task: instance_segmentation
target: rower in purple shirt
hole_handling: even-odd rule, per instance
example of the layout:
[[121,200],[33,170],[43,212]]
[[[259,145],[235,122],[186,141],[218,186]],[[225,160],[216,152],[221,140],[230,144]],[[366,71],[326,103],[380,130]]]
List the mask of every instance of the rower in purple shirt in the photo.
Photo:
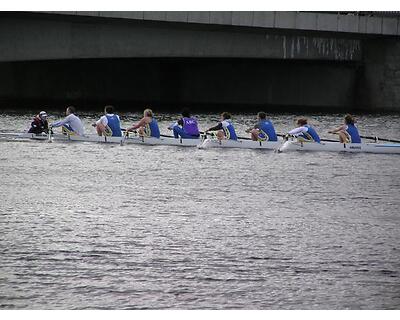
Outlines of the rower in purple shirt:
[[182,111],[182,118],[181,118],[167,129],[173,130],[174,135],[175,139],[180,137],[184,139],[196,139],[200,136],[199,132],[197,119],[193,117],[191,117],[190,112],[186,109]]

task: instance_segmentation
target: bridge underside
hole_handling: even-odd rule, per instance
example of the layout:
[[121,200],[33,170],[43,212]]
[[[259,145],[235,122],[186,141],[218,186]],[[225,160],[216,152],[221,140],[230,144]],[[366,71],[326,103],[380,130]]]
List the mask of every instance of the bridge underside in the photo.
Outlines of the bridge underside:
[[146,21],[45,14],[19,13],[9,14],[0,12],[0,61],[49,60],[96,58],[149,58],[153,57],[158,58],[248,58],[356,61],[361,59],[361,39],[340,35],[324,35],[318,32],[240,27],[221,25],[207,25],[191,23],[171,23],[159,21]]
[[2,105],[16,104],[27,107],[42,104],[53,106],[62,106],[69,102],[90,108],[100,108],[105,104],[111,103],[121,108],[140,111],[146,104],[152,105],[156,110],[178,110],[185,106],[190,106],[199,110],[208,110],[213,111],[226,109],[241,111],[256,110],[260,108],[271,110],[284,110],[301,107],[323,111],[340,109],[353,110],[357,107],[355,95],[359,67],[354,63],[341,63],[317,61],[304,61],[249,59],[97,59],[0,63],[0,71],[3,76],[0,81],[0,101]]
[[323,111],[353,110],[400,111],[400,42],[397,37],[388,37],[335,32],[327,32],[189,23],[180,23],[32,13],[0,13],[0,108],[19,106],[36,106],[41,103],[62,106],[69,102],[81,106],[98,108],[108,103],[139,110],[147,103],[159,110],[178,110],[184,106],[197,107],[202,110],[227,109],[241,111],[278,108],[282,111],[301,107]]

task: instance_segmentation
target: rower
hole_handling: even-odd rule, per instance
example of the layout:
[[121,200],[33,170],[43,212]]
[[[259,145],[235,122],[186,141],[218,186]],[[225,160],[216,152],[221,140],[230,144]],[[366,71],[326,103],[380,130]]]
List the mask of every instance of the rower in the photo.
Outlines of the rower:
[[251,139],[254,141],[278,141],[277,136],[274,127],[272,123],[269,119],[266,119],[266,113],[264,112],[258,112],[257,117],[258,123],[251,129],[245,131],[251,134]]
[[29,130],[28,133],[40,134],[44,132],[45,133],[47,134],[49,130],[49,127],[47,118],[48,116],[46,112],[45,111],[41,111],[39,114],[34,117]]
[[98,134],[100,136],[104,135],[105,136],[109,136],[120,137],[122,136],[121,132],[120,119],[118,115],[114,114],[114,107],[109,105],[104,108],[104,114],[98,121],[91,125],[95,127]]
[[221,119],[219,123],[215,126],[206,130],[205,133],[209,131],[217,131],[217,138],[220,140],[226,139],[229,140],[236,140],[238,139],[233,125],[231,119],[231,114],[227,112],[223,112],[221,115]]
[[55,122],[50,125],[50,128],[58,127],[62,127],[62,130],[63,134],[70,135],[75,135],[83,136],[84,134],[84,129],[83,124],[79,117],[75,115],[75,107],[71,106],[69,106],[66,110],[66,117],[62,120]]
[[138,129],[139,136],[160,138],[160,132],[159,127],[157,121],[153,116],[153,111],[150,109],[145,109],[143,115],[143,117],[138,123],[127,129],[125,130],[128,132],[133,131],[137,129]]
[[361,138],[360,138],[358,130],[355,124],[356,121],[355,121],[354,117],[349,114],[347,114],[344,118],[344,124],[341,126],[333,130],[327,132],[330,133],[338,133],[339,137],[341,143],[361,143]]
[[303,142],[315,142],[320,143],[320,138],[314,128],[309,125],[308,126],[307,119],[305,118],[298,118],[297,123],[298,127],[288,132],[288,135],[293,135],[297,137],[298,141]]
[[186,109],[182,111],[182,118],[181,118],[168,128],[168,129],[173,130],[174,137],[176,138],[180,137],[186,139],[196,139],[200,136],[197,119],[193,117],[191,117],[190,112]]

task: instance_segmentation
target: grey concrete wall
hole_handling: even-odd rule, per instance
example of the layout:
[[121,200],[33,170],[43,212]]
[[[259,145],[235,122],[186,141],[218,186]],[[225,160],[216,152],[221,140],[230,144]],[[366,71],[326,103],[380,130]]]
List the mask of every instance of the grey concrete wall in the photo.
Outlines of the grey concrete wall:
[[[46,60],[93,58],[169,57],[203,57],[290,59],[356,61],[361,59],[361,40],[344,38],[318,36],[314,34],[304,35],[289,33],[284,34],[255,28],[236,28],[221,26],[161,23],[156,21],[150,22],[121,19],[105,19],[63,15],[37,15],[0,13],[0,61]],[[207,16],[215,23],[231,19],[238,25],[245,24],[248,17],[236,13],[229,15]],[[160,12],[146,12],[144,16],[148,19],[160,19]],[[176,21],[183,17],[177,13],[171,13]],[[192,16],[191,19],[204,19],[200,12],[196,17]],[[262,17],[258,14],[257,19]]]
[[73,60],[0,63],[0,107],[20,106],[63,106],[67,103],[73,103],[79,106],[100,108],[107,103],[113,103],[119,108],[124,106],[131,110],[141,110],[145,104],[152,104],[156,110],[178,110],[185,106],[198,106],[200,110],[208,110],[255,111],[261,107],[268,110],[279,105],[281,111],[294,107],[309,108],[316,110],[350,110],[354,107],[356,79],[356,68],[354,64],[345,64],[322,62],[300,62],[284,60],[238,59],[121,59],[115,60],[106,59],[102,60]]
[[240,26],[283,29],[294,29],[324,32],[336,32],[381,35],[395,35],[400,36],[400,17],[393,17],[359,16],[351,14],[345,14],[310,12],[282,11],[251,12],[253,11],[202,11],[198,12],[188,11],[158,11],[154,12],[142,11],[137,12],[83,11],[60,12],[55,11],[46,13],[50,14],[71,15],[139,20],[146,20],[170,22],[181,22],[235,26]]
[[385,110],[400,111],[400,41],[385,39],[376,39],[374,40],[366,41],[364,45],[364,64],[363,77],[359,87],[360,104],[364,109],[375,110]]
[[[326,108],[358,108],[377,111],[400,111],[400,42],[398,37],[381,37],[382,31],[393,34],[399,26],[397,19],[357,17],[358,25],[349,17],[332,15],[329,20],[320,19],[317,13],[289,13],[253,12],[250,17],[247,13],[173,12],[145,12],[125,13],[126,18],[121,17],[121,13],[101,13],[108,16],[115,15],[113,19],[97,17],[95,11],[92,18],[88,12],[83,16],[72,14],[53,15],[49,14],[0,13],[0,100],[4,102],[53,100],[58,101],[104,101],[112,99],[141,104],[147,101],[160,104],[233,104],[299,106],[320,106],[322,111]],[[377,35],[361,39],[353,35],[344,37],[340,30],[357,30]],[[293,15],[296,29],[321,28],[327,33],[293,32]],[[160,18],[174,20],[174,23],[160,22]],[[286,31],[277,31],[270,28],[278,26]],[[248,28],[249,21],[259,28]],[[198,59],[189,63],[186,58]]]

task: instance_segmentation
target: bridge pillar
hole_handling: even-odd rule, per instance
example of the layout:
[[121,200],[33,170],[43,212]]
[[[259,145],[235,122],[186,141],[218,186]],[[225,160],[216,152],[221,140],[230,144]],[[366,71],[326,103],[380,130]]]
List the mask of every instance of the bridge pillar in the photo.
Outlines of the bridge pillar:
[[365,40],[363,45],[364,57],[364,69],[363,76],[360,82],[358,95],[361,108],[376,111],[400,111],[400,43],[398,39],[389,39],[371,39]]

